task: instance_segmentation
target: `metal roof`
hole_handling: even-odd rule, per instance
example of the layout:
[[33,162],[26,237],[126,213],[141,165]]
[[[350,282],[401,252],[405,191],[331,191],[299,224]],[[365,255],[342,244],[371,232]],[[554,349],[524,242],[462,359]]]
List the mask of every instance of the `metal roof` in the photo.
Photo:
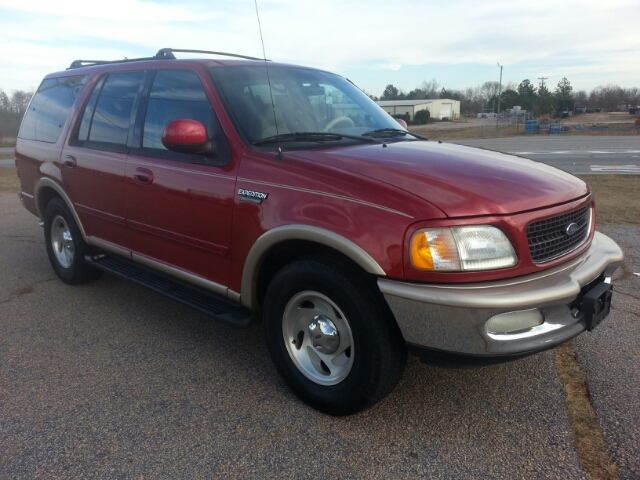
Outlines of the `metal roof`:
[[413,106],[432,103],[444,101],[453,102],[457,100],[445,99],[422,99],[420,100],[392,100],[376,101],[377,104],[381,106]]

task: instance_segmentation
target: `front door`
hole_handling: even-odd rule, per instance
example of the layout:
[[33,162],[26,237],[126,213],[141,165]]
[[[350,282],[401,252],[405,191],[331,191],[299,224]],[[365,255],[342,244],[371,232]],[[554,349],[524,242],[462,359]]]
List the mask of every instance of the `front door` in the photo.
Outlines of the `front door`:
[[[140,131],[139,148],[133,148],[127,160],[126,170],[127,224],[131,235],[133,253],[151,261],[175,268],[224,286],[228,285],[228,271],[230,238],[236,170],[228,145],[196,71],[181,69],[156,71],[148,97],[142,106],[144,122]],[[161,139],[162,130],[169,121],[184,118],[199,120],[206,126],[214,142],[216,153],[211,156],[170,152],[163,145]]]

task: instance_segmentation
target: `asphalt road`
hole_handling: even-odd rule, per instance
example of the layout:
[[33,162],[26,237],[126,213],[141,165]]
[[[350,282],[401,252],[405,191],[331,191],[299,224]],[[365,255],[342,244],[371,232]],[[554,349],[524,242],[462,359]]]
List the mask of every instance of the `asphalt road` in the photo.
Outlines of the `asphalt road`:
[[[47,260],[41,228],[13,194],[0,194],[0,427],[0,478],[313,478],[498,478],[585,479],[573,444],[563,390],[550,351],[515,362],[476,370],[447,370],[423,365],[411,356],[401,384],[389,397],[368,411],[346,418],[332,418],[306,407],[286,389],[269,360],[259,325],[243,330],[231,329],[189,308],[129,282],[106,275],[94,283],[78,287],[66,286],[55,277]],[[623,479],[640,477],[638,414],[638,289],[639,278],[629,273],[640,270],[637,255],[622,274],[610,318],[577,343],[600,420]],[[621,239],[628,256],[640,248],[640,230],[621,227],[610,232]]]
[[[15,163],[13,159],[0,159],[0,168],[5,167],[15,167]],[[0,147],[0,154],[11,153],[14,151],[14,147]]]
[[448,142],[453,143],[503,152],[518,155],[551,165],[574,174],[625,173],[640,174],[640,135],[634,136],[577,136],[535,135],[537,136],[487,139],[453,140]]

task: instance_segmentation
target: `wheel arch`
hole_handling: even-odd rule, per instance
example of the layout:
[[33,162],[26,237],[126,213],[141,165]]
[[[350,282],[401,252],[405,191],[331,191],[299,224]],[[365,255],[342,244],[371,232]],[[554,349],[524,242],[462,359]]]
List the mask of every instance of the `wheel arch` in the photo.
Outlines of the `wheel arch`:
[[53,197],[59,197],[64,201],[71,212],[84,240],[87,241],[87,237],[84,229],[71,200],[61,186],[53,180],[45,177],[40,179],[36,185],[34,191],[35,202],[38,215],[42,221],[43,220],[47,205]]
[[257,311],[260,307],[269,281],[283,266],[298,258],[316,254],[326,254],[338,259],[344,260],[365,272],[377,276],[386,276],[386,272],[382,268],[366,251],[350,240],[329,230],[317,227],[305,225],[288,225],[275,228],[264,233],[255,243],[249,252],[244,265],[241,282],[241,302],[248,308]]

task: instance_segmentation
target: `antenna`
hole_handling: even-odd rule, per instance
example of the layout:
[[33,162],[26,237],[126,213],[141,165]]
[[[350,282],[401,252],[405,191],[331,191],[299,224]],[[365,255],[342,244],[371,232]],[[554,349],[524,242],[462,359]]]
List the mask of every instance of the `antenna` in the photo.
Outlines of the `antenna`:
[[282,161],[284,157],[281,147],[279,137],[279,131],[277,123],[277,118],[275,110],[275,104],[273,96],[273,91],[271,85],[268,66],[261,27],[258,8],[257,0],[254,0],[257,18],[258,20],[260,37],[263,51],[263,56],[267,77],[272,108],[272,110],[276,132],[276,137],[278,140],[278,153],[276,157],[276,161]]

